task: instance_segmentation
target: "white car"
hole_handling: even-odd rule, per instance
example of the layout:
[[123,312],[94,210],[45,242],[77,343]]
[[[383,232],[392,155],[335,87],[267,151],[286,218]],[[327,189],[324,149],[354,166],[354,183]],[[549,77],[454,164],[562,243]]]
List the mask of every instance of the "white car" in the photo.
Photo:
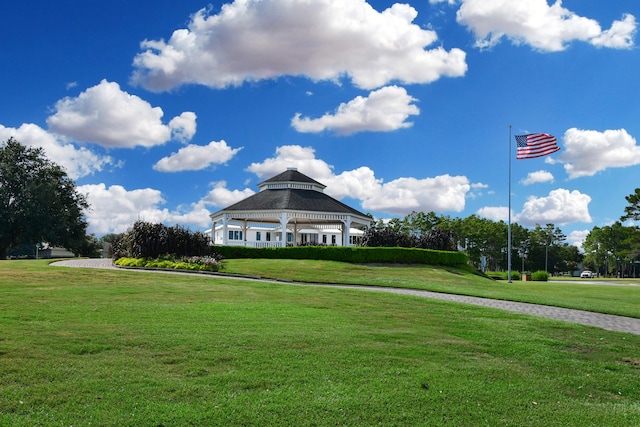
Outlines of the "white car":
[[592,278],[594,277],[594,273],[588,270],[584,270],[580,275],[581,278]]

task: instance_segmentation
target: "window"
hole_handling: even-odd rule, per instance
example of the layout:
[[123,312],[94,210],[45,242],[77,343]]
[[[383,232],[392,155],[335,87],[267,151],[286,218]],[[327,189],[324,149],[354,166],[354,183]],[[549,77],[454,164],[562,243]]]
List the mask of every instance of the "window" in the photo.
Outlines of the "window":
[[287,233],[287,242],[291,243],[293,240],[293,233]]
[[266,241],[271,241],[271,232],[266,232]]
[[332,235],[331,237],[332,243],[332,245],[336,245],[336,235]]
[[256,234],[256,241],[261,241],[261,231],[257,231]]
[[322,243],[325,244],[327,243],[327,236],[328,235],[324,234],[322,236]]
[[229,240],[243,240],[243,232],[238,230],[229,230]]

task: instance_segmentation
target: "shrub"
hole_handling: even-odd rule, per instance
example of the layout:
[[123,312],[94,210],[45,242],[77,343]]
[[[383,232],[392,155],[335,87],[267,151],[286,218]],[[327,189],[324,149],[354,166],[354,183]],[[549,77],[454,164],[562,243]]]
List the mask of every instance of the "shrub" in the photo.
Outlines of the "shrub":
[[171,257],[180,256],[204,256],[210,254],[209,238],[201,232],[192,232],[180,226],[168,227],[162,224],[153,224],[137,220],[126,233],[112,243],[111,255],[115,259],[123,257],[156,259],[171,253]]
[[171,260],[167,260],[155,259],[157,260],[152,260],[146,263],[145,267],[152,268],[164,268],[171,269],[175,267],[175,262]]
[[192,270],[192,271],[201,269],[200,268],[200,266],[196,264],[192,264],[187,262],[181,261],[180,262],[176,262],[173,268],[177,270]]
[[147,264],[147,260],[143,258],[141,258],[121,257],[114,261],[114,264],[127,267],[143,267]]
[[541,270],[534,272],[531,277],[533,281],[548,281],[548,272],[547,272],[543,270]]
[[206,271],[217,272],[221,267],[220,256],[190,257],[184,257],[176,260],[172,256],[164,255],[156,259],[141,258],[121,257],[114,261],[114,264],[126,267],[139,267],[152,268],[175,269],[197,271]]

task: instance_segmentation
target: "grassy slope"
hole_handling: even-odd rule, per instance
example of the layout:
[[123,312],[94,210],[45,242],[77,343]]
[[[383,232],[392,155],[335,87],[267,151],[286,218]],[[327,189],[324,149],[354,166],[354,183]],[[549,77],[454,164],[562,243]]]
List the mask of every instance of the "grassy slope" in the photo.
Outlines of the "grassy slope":
[[110,425],[129,426],[186,425],[405,425],[634,426],[640,424],[639,337],[482,308],[416,298],[341,289],[311,288],[277,284],[264,284],[216,278],[46,267],[42,262],[0,262],[0,425]]
[[467,270],[428,266],[380,266],[376,267],[327,261],[293,260],[261,260],[231,259],[225,261],[223,271],[232,274],[246,274],[266,278],[290,280],[305,282],[339,283],[410,288],[525,302],[585,310],[640,318],[640,286],[585,285],[567,281],[560,283],[515,281],[511,283],[504,281],[494,281],[480,277]]

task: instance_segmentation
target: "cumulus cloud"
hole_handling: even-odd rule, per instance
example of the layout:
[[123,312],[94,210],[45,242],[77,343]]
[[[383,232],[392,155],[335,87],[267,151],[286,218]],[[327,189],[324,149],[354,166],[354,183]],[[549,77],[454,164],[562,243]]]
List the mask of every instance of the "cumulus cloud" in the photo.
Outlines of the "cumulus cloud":
[[614,21],[610,29],[602,32],[599,36],[593,38],[591,41],[593,45],[601,47],[618,48],[628,48],[633,46],[634,44],[633,38],[636,32],[637,24],[634,16],[630,14],[625,14],[622,20]]
[[462,4],[457,13],[457,21],[472,31],[476,37],[476,45],[482,48],[493,47],[503,38],[507,38],[516,44],[527,44],[538,50],[550,52],[564,50],[571,41],[584,41],[599,47],[618,48],[629,48],[633,46],[633,36],[636,30],[636,23],[633,15],[627,14],[619,21],[614,21],[610,29],[604,31],[596,20],[581,16],[563,7],[560,0],[549,6],[546,0],[461,0]]
[[441,46],[426,48],[437,42],[437,34],[412,23],[418,12],[408,4],[395,4],[380,13],[363,0],[261,0],[237,0],[232,3],[223,5],[220,12],[212,16],[204,8],[193,15],[187,28],[174,31],[169,40],[146,40],[141,43],[142,52],[135,57],[132,82],[153,91],[164,91],[186,84],[200,84],[215,88],[241,85],[243,82],[277,78],[286,75],[307,77],[315,81],[334,80],[347,77],[359,88],[374,89],[395,80],[407,83],[430,83],[444,76],[455,77],[465,75],[467,68],[465,52],[457,48],[447,51]]
[[246,198],[256,193],[252,190],[247,188],[243,190],[228,190],[226,181],[212,182],[213,187],[202,200],[203,203],[216,207],[223,208],[229,206]]
[[87,195],[87,200],[91,207],[87,214],[87,219],[89,224],[88,232],[98,235],[124,232],[133,225],[134,221],[141,220],[156,223],[164,223],[170,225],[183,224],[205,227],[210,223],[209,212],[201,201],[184,208],[173,211],[159,207],[166,202],[159,190],[149,188],[128,190],[119,185],[106,186],[102,183],[79,186],[77,191]]
[[300,113],[296,114],[291,123],[294,128],[300,132],[316,133],[326,131],[332,131],[339,135],[350,135],[358,132],[369,131],[391,131],[411,127],[412,123],[405,121],[412,115],[419,115],[419,108],[411,103],[417,100],[410,96],[404,88],[393,86],[388,86],[372,92],[366,97],[359,96],[347,103],[342,103],[332,115],[328,113],[317,119],[303,118]]
[[23,124],[18,128],[10,128],[0,125],[0,141],[4,142],[12,137],[27,147],[42,148],[49,159],[55,163],[63,167],[70,178],[75,180],[102,170],[106,166],[115,164],[113,159],[109,156],[103,156],[96,154],[84,147],[79,148],[70,143],[64,141],[47,131],[34,124]]
[[223,140],[218,142],[214,141],[205,146],[190,144],[180,149],[177,153],[173,153],[169,156],[161,159],[153,166],[153,169],[162,172],[176,172],[189,170],[194,171],[204,169],[214,164],[226,164],[242,147],[233,149]]
[[592,230],[576,230],[571,232],[570,232],[567,238],[568,243],[572,245],[576,246],[582,250],[584,242],[591,231]]
[[410,178],[400,178],[384,183],[382,179],[376,178],[374,171],[367,167],[362,167],[336,175],[332,167],[322,160],[316,158],[313,148],[297,146],[281,146],[276,151],[276,156],[259,163],[254,163],[247,169],[264,179],[281,172],[288,167],[295,167],[303,173],[327,185],[325,192],[338,199],[348,197],[360,200],[363,209],[402,215],[406,215],[415,210],[427,212],[460,211],[464,210],[466,194],[471,190],[471,185],[466,177],[445,175],[422,179]]
[[123,147],[130,148],[138,145],[148,147],[163,144],[172,139],[172,135],[183,142],[191,138],[195,130],[195,114],[186,112],[175,118],[167,125],[162,123],[163,110],[159,107],[152,107],[147,101],[121,90],[117,83],[102,80],[99,84],[88,89],[75,98],[67,97],[57,102],[55,106],[56,112],[46,120],[51,131],[76,141],[96,143],[105,147]]
[[531,196],[525,203],[522,210],[516,217],[516,221],[525,226],[533,226],[536,224],[545,224],[550,223],[562,225],[570,223],[579,222],[590,223],[592,220],[588,208],[591,197],[576,190],[572,191],[564,189],[557,189],[551,191],[547,197],[539,197]]
[[549,183],[554,181],[554,176],[550,172],[543,170],[533,172],[529,173],[526,178],[521,181],[524,185],[529,185],[537,183],[544,183],[549,182]]
[[332,167],[322,160],[315,158],[315,150],[311,147],[304,147],[297,145],[289,145],[287,146],[281,146],[276,148],[275,157],[266,159],[262,162],[256,162],[251,164],[246,170],[253,173],[261,179],[266,179],[282,172],[288,168],[294,167],[303,173],[319,181],[333,176]]
[[413,178],[399,178],[381,185],[377,192],[372,193],[362,201],[363,208],[401,215],[407,215],[412,211],[435,212],[452,211],[461,212],[465,206],[465,197],[471,186],[466,176],[451,176],[447,174],[430,178],[419,179]]
[[172,135],[172,139],[185,143],[189,142],[192,139],[196,132],[196,114],[192,112],[183,112],[180,116],[176,116],[170,121],[168,125]]
[[[477,215],[481,217],[489,219],[495,221],[501,221],[508,222],[509,216],[509,207],[495,206],[497,207],[485,207],[481,208],[477,211]],[[511,210],[512,218],[516,217],[515,216],[513,210]]]
[[564,139],[565,149],[555,162],[564,163],[564,167],[570,178],[575,178],[594,175],[598,172],[608,168],[633,166],[640,164],[640,147],[635,139],[625,129],[613,130],[608,130],[601,132],[593,130],[581,130],[574,127],[565,132]]

